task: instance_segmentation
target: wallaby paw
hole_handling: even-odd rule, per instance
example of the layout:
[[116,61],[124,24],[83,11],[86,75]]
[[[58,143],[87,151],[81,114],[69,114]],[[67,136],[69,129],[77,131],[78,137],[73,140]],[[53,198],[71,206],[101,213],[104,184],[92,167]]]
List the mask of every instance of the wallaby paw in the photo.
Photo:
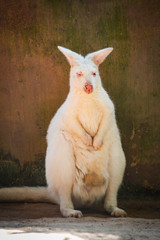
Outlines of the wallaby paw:
[[86,146],[92,146],[92,138],[89,134],[85,134],[84,139],[83,141]]
[[115,207],[111,213],[111,216],[114,217],[127,217],[127,214],[124,210],[117,207]]
[[83,215],[81,211],[70,209],[64,209],[62,210],[61,211],[61,212],[64,218],[65,217],[72,217],[79,218],[83,217]]
[[101,147],[102,143],[102,139],[96,135],[94,138],[93,142],[93,146],[95,150],[97,150]]

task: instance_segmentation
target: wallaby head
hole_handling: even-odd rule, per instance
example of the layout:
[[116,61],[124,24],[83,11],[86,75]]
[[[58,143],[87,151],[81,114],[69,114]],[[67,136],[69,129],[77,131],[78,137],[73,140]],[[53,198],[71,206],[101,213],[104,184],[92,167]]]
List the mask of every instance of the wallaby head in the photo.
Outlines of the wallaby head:
[[58,46],[58,48],[66,57],[71,66],[70,77],[70,88],[73,89],[90,94],[100,87],[101,87],[101,80],[98,69],[99,65],[103,62],[108,55],[112,52],[113,48],[106,48],[89,54],[84,57],[83,56],[63,47]]

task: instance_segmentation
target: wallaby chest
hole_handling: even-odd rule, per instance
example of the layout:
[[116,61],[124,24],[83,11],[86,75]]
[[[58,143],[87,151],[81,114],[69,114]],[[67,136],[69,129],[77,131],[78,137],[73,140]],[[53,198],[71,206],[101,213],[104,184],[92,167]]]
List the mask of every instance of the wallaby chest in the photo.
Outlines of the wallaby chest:
[[81,102],[81,105],[79,111],[77,112],[78,118],[80,122],[80,123],[87,133],[93,137],[95,136],[97,132],[100,125],[101,120],[103,115],[103,110],[99,103],[94,102],[96,101],[91,101],[89,102]]

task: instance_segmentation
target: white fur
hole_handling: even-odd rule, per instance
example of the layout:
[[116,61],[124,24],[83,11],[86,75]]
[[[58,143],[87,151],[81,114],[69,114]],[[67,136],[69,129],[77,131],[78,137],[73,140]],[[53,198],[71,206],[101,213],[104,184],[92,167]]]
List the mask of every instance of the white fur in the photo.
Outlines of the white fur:
[[[101,50],[87,55],[85,58],[78,54],[62,47],[58,47],[61,52],[65,55],[71,66],[70,77],[70,90],[66,100],[52,119],[48,129],[47,140],[48,146],[46,156],[46,178],[48,186],[48,193],[42,191],[44,195],[44,199],[51,201],[60,205],[60,209],[63,216],[82,217],[82,212],[74,209],[76,207],[87,206],[98,200],[104,199],[104,209],[113,216],[127,216],[124,210],[117,208],[117,192],[122,181],[125,167],[125,157],[123,152],[118,128],[116,123],[114,106],[107,93],[102,86],[101,80],[99,74],[98,67],[110,53],[114,49],[106,48]],[[92,86],[92,92],[88,94],[85,90],[86,83]],[[0,201],[3,200],[2,193],[0,189]]]

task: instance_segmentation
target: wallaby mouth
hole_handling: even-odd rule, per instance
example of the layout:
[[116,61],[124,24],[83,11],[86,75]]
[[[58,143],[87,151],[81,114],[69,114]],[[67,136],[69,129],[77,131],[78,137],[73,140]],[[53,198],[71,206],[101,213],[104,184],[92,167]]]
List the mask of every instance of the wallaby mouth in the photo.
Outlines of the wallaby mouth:
[[84,91],[88,94],[92,93],[93,91],[93,86],[91,84],[87,83],[86,85],[85,83]]

